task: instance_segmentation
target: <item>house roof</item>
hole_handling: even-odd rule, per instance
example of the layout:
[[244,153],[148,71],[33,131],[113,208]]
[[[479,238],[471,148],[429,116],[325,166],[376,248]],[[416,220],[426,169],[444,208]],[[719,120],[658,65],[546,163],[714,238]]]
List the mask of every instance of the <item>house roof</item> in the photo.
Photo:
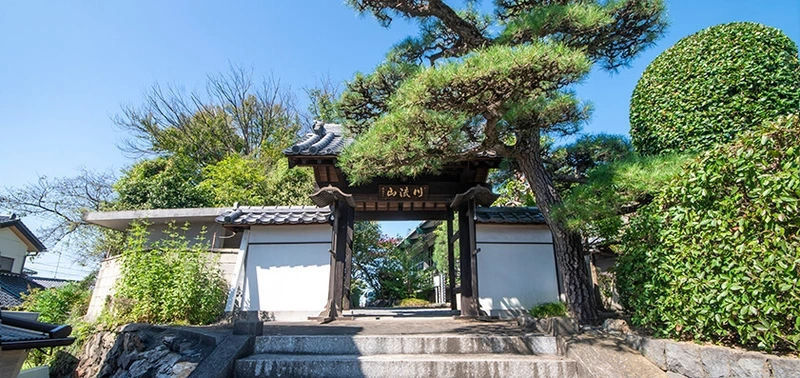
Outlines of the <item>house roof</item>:
[[329,223],[331,211],[329,207],[303,206],[266,206],[264,207],[241,207],[234,209],[230,209],[224,212],[216,218],[216,222],[230,226],[263,225],[306,224],[320,224]]
[[476,223],[509,224],[545,224],[545,220],[542,214],[537,207],[478,207],[476,211]]
[[47,250],[44,244],[33,234],[16,214],[12,214],[10,215],[0,215],[0,229],[5,228],[10,228],[13,233],[27,246],[27,252],[43,252]]
[[33,282],[40,285],[45,288],[59,288],[71,283],[75,281],[61,279],[30,276],[27,276],[28,279]]
[[342,125],[336,124],[328,124],[321,122],[316,122],[313,126],[313,133],[308,133],[294,145],[284,150],[284,154],[288,156],[336,156],[348,145],[352,142],[352,138],[346,136]]
[[28,278],[28,277],[18,274],[6,272],[0,272],[0,308],[8,308],[17,306],[22,304],[22,293],[28,293],[30,289],[38,288],[42,289],[46,287]]
[[230,208],[179,208],[177,209],[162,209],[92,212],[86,213],[83,218],[86,222],[108,228],[122,231],[127,230],[131,223],[136,220],[146,220],[151,223],[156,224],[165,224],[173,221],[180,224],[187,222],[191,223],[202,222],[212,222],[215,218]]

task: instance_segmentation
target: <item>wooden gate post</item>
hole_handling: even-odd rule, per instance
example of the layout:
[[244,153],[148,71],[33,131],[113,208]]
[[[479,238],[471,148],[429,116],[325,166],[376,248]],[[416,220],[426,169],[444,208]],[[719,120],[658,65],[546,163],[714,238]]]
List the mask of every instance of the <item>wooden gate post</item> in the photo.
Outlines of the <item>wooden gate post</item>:
[[459,227],[459,241],[461,276],[461,316],[475,317],[479,315],[475,283],[477,276],[477,272],[473,264],[474,259],[473,250],[475,234],[474,221],[471,217],[474,213],[474,201],[468,200],[462,202],[459,207],[458,215]]

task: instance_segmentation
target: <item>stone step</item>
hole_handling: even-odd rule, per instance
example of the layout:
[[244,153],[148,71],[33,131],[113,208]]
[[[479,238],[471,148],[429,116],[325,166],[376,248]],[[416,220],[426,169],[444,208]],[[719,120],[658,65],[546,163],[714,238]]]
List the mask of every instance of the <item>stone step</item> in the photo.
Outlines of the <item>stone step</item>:
[[341,336],[301,335],[299,336],[258,336],[255,342],[255,353],[262,354],[363,355],[404,354],[505,354],[528,355],[553,355],[558,354],[555,337],[538,335],[520,336],[445,335],[375,335],[365,336],[359,335]]
[[330,378],[343,377],[385,378],[437,377],[448,378],[493,377],[514,378],[518,377],[557,378],[577,378],[577,367],[575,361],[555,356],[544,356],[501,354],[424,355],[418,354],[389,354],[365,356],[351,355],[297,355],[275,354],[258,354],[238,360],[236,366],[236,378],[274,377],[326,377]]

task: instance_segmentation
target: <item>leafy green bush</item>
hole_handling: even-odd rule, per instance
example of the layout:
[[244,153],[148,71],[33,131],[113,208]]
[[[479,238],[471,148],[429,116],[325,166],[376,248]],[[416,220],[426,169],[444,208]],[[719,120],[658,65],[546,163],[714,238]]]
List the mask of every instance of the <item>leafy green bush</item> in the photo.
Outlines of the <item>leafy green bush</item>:
[[56,324],[64,324],[70,319],[74,319],[85,314],[88,308],[89,302],[91,298],[91,291],[85,281],[81,282],[73,282],[57,288],[39,289],[32,289],[29,294],[23,296],[24,302],[20,309],[26,311],[38,312],[39,316],[38,320],[44,322]]
[[219,270],[211,259],[202,243],[191,244],[173,225],[166,231],[167,237],[148,246],[145,244],[148,234],[143,224],[133,226],[127,246],[121,257],[121,274],[116,283],[109,312],[102,317],[105,322],[113,324],[120,324],[132,322],[192,324],[206,324],[217,321],[223,310],[226,298],[226,285]]
[[529,312],[531,316],[535,318],[539,318],[558,317],[567,316],[567,312],[565,304],[561,302],[549,302],[547,303],[542,303],[538,305],[533,307]]
[[729,141],[743,130],[757,126],[763,122],[796,111],[800,106],[800,68],[797,45],[780,30],[754,23],[738,22],[714,26],[682,39],[655,59],[646,69],[633,92],[630,110],[631,135],[634,145],[639,152],[646,155],[668,152],[700,151],[716,143]]
[[623,305],[631,312],[634,323],[652,328],[659,335],[685,339],[712,340],[768,350],[781,349],[800,350],[800,216],[800,114],[793,114],[746,133],[733,143],[719,146],[699,156],[647,206],[636,214],[623,238],[623,253],[617,260],[617,284]]
[[97,275],[91,274],[81,281],[73,282],[58,288],[38,289],[31,290],[29,294],[23,296],[23,304],[16,310],[39,312],[38,321],[57,324],[70,324],[73,328],[72,336],[77,340],[70,346],[54,348],[38,349],[31,350],[24,364],[24,369],[44,365],[63,365],[65,361],[71,361],[68,365],[74,369],[77,360],[74,356],[78,354],[83,342],[90,333],[86,323],[82,319],[88,308],[91,297],[91,288]]
[[431,303],[427,300],[415,298],[407,298],[401,300],[398,306],[401,307],[424,307],[429,305]]

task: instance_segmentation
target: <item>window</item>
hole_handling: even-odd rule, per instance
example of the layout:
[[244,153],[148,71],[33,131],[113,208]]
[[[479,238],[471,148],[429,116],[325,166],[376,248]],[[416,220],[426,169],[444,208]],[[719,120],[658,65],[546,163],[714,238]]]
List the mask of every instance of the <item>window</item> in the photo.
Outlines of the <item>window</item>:
[[11,271],[14,263],[14,259],[6,257],[0,257],[0,271]]

